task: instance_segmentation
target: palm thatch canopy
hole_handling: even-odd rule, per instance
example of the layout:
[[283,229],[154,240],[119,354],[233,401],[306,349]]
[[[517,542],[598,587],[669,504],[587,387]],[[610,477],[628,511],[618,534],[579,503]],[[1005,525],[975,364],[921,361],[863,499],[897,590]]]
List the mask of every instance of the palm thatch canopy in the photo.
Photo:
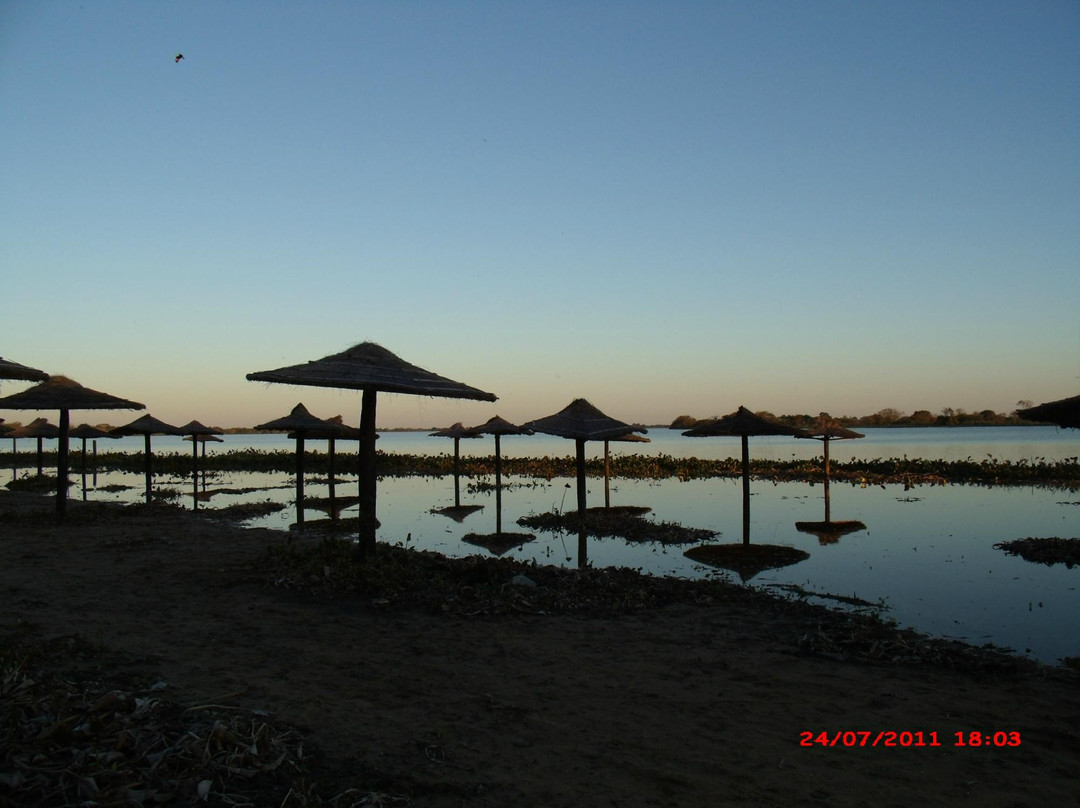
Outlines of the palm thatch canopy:
[[14,431],[15,428],[4,423],[3,424],[3,419],[0,419],[0,437],[4,437],[8,436],[10,432]]
[[593,441],[614,439],[634,432],[643,433],[648,431],[644,428],[634,426],[609,417],[585,399],[576,399],[556,414],[529,422],[525,426],[535,431],[575,440]]
[[247,380],[322,387],[363,390],[488,401],[495,401],[497,396],[446,378],[404,361],[390,351],[375,343],[363,342],[343,352],[302,364],[247,374]]
[[496,415],[481,425],[469,428],[469,431],[478,435],[489,434],[498,436],[507,435],[532,435],[534,431],[526,426],[517,426]]
[[646,443],[651,442],[651,439],[638,434],[628,433],[628,434],[609,439],[612,442],[623,442]]
[[[357,428],[346,426],[343,421],[343,416],[337,415],[325,420],[326,427],[322,428],[312,429],[305,434],[305,438],[309,439],[344,440],[359,440],[362,432]],[[296,438],[295,432],[289,432],[288,438]]]
[[1017,414],[1025,420],[1051,423],[1061,427],[1070,428],[1080,428],[1080,395],[1041,404],[1027,409],[1017,410]]
[[179,435],[184,434],[176,427],[166,423],[150,415],[146,414],[126,425],[116,427],[111,430],[114,435],[119,436],[163,434],[164,435]]
[[60,431],[58,426],[51,424],[44,418],[39,418],[22,427],[16,428],[9,433],[9,437],[14,438],[47,438],[51,439],[59,437]]
[[481,437],[480,433],[476,432],[469,428],[464,427],[461,422],[457,422],[449,427],[429,433],[430,437],[444,437],[457,439],[466,438],[477,438]]
[[0,398],[0,409],[47,410],[123,409],[138,410],[145,409],[144,405],[84,387],[70,378],[59,375],[53,375],[44,382],[21,392]]
[[222,430],[206,426],[196,420],[193,420],[182,426],[177,428],[178,433],[187,436],[207,436],[223,434]]
[[838,440],[857,439],[865,437],[865,434],[836,425],[820,426],[805,430],[803,434],[796,435],[796,437],[817,439],[823,441]]
[[29,389],[0,399],[0,409],[27,409],[31,410],[60,409],[59,427],[60,431],[57,458],[58,487],[57,494],[57,512],[63,516],[66,510],[68,463],[68,439],[70,410],[99,409],[123,409],[138,410],[145,409],[144,405],[84,387],[73,380],[57,375]]
[[312,415],[302,403],[298,403],[288,415],[253,427],[257,429],[271,431],[289,431],[303,434],[305,438],[312,437],[311,433],[316,430],[323,432],[336,432],[340,434],[348,430],[344,426]]
[[32,381],[44,381],[49,378],[49,374],[34,368],[30,367],[8,360],[0,358],[0,379]]
[[185,436],[182,440],[186,441],[195,442],[204,444],[208,442],[224,442],[223,439],[214,434],[194,434]]
[[70,437],[85,439],[91,439],[106,438],[115,439],[119,436],[85,423],[84,423],[69,431]]
[[703,422],[682,433],[684,436],[697,437],[720,436],[754,436],[783,435],[805,437],[805,431],[762,418],[741,405],[737,411],[722,418]]

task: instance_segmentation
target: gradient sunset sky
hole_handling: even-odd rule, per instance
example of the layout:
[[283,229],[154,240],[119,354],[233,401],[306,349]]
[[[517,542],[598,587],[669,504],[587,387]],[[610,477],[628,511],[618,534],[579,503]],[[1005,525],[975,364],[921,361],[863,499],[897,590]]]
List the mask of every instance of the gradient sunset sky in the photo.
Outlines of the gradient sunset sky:
[[[737,409],[862,415],[884,408],[1011,411],[1021,399],[1044,401],[1080,393],[1080,4],[1074,0],[886,2],[198,2],[42,2],[0,2],[0,355],[142,403],[161,420],[244,427],[282,415],[300,400],[316,415],[358,420],[358,394],[248,383],[244,374],[315,359],[370,339],[422,367],[499,395],[496,405],[383,395],[378,422],[385,427],[479,424],[497,413],[514,422],[545,416],[580,396],[625,422],[666,423],[681,413],[705,417]],[[75,413],[72,422],[130,421],[131,413]],[[4,381],[3,396],[27,385]]]

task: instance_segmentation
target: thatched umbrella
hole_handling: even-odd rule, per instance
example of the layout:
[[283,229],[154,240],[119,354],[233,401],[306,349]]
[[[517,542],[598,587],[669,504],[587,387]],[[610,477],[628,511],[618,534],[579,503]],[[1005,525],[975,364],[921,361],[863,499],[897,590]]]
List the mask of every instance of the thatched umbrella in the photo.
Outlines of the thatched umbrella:
[[[343,424],[343,416],[340,414],[324,420],[331,426],[322,429],[316,428],[306,434],[305,439],[323,439],[327,440],[328,462],[329,513],[331,520],[336,520],[340,510],[357,503],[345,498],[340,506],[337,504],[335,471],[336,441],[340,439],[345,440],[360,440],[360,430]],[[298,436],[294,433],[289,433],[288,437],[293,440]]]
[[496,499],[496,533],[501,533],[501,483],[502,469],[500,440],[503,435],[530,435],[535,433],[529,428],[515,425],[496,415],[483,424],[469,429],[479,435],[488,434],[494,435],[495,441],[495,471],[496,483],[495,487]]
[[[329,426],[321,429],[317,428],[310,431],[305,435],[305,439],[322,439],[327,440],[328,459],[328,476],[333,482],[335,470],[336,440],[360,440],[360,429],[344,425],[343,416],[339,414],[328,419],[324,419]],[[296,438],[295,434],[289,433],[288,438]],[[376,440],[380,436],[376,435]]]
[[866,435],[835,424],[820,424],[795,437],[820,440],[823,445],[824,487],[825,513],[825,521],[830,522],[830,442],[836,440],[861,439]]
[[579,514],[584,518],[586,503],[585,443],[589,441],[617,439],[633,432],[644,433],[646,429],[628,424],[607,416],[585,399],[575,399],[565,408],[556,414],[530,422],[525,425],[535,431],[575,440],[577,468],[577,497]]
[[[193,420],[177,429],[178,433],[185,436],[185,440],[191,439],[193,450],[193,469],[192,473],[193,491],[193,508],[198,509],[199,447],[198,438],[207,438],[223,434],[222,430],[206,426],[197,420]],[[202,444],[205,453],[205,439]]]
[[723,436],[736,436],[741,437],[743,497],[743,544],[749,544],[750,528],[750,471],[748,441],[749,436],[785,435],[790,436],[800,436],[804,434],[803,430],[789,427],[774,421],[767,420],[740,406],[737,411],[722,418],[701,423],[681,434],[692,437]]
[[201,445],[201,457],[205,460],[207,442],[214,442],[223,443],[223,439],[214,434],[200,434],[198,435],[187,435],[182,439],[186,442],[191,442],[196,445]]
[[206,426],[196,420],[193,420],[188,423],[176,429],[178,434],[191,437],[193,445],[193,471],[197,473],[198,469],[198,443],[193,438],[214,436],[223,434],[222,430]]
[[[80,438],[82,441],[81,455],[83,472],[85,473],[86,465],[86,441],[89,439],[116,439],[119,437],[99,428],[83,423],[68,432],[70,437]],[[95,457],[96,455],[96,442],[95,444]]]
[[1080,429],[1080,395],[1045,403],[1029,408],[1017,410],[1017,415],[1026,420],[1051,423],[1061,427]]
[[[480,435],[463,426],[462,422],[457,422],[450,427],[429,433],[430,437],[448,437],[454,440],[454,463],[453,467],[455,502],[453,509],[444,509],[439,512],[445,512],[455,518],[461,508],[459,480],[460,470],[460,439],[478,439]],[[469,508],[469,513],[473,512],[476,508]]]
[[178,436],[182,434],[179,428],[161,421],[149,414],[145,414],[131,423],[112,429],[113,434],[119,436],[140,435],[144,436],[145,486],[145,497],[147,505],[151,503],[152,480],[152,460],[151,435],[157,434]]
[[10,437],[14,439],[21,438],[36,438],[37,454],[37,467],[39,476],[43,474],[43,439],[57,439],[59,435],[59,429],[56,425],[50,424],[45,418],[38,418],[26,425],[10,431]]
[[295,437],[296,443],[297,468],[296,497],[297,525],[304,525],[304,441],[313,431],[322,434],[338,429],[343,435],[348,428],[316,417],[306,409],[302,403],[298,403],[288,415],[257,426],[255,429],[290,433]]
[[443,377],[406,362],[376,343],[363,342],[345,351],[303,364],[248,374],[245,378],[255,381],[359,390],[363,392],[360,423],[361,436],[359,451],[360,545],[362,553],[374,546],[376,535],[377,480],[375,462],[377,393],[388,392],[426,396],[496,401],[495,395]]
[[45,381],[49,378],[49,374],[34,368],[29,367],[21,364],[0,358],[0,379],[31,381]]
[[51,376],[48,380],[24,391],[0,399],[0,409],[26,409],[31,410],[60,409],[59,421],[60,435],[58,447],[58,473],[57,512],[63,515],[66,511],[68,460],[68,436],[71,410],[100,409],[119,409],[138,410],[145,409],[144,405],[87,388],[64,376]]

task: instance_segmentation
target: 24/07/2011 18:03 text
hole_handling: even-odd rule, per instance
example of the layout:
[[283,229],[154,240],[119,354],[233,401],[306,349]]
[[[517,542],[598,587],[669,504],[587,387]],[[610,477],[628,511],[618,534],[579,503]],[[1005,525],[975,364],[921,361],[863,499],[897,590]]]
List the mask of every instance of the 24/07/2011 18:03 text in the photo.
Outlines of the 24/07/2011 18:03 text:
[[[806,731],[800,732],[800,746],[855,747],[873,746],[896,747],[937,747],[944,746],[982,748],[1016,747],[1021,745],[1021,734],[1017,731],[980,732],[976,731],[958,731],[941,735],[936,731],[864,731],[841,730],[833,732],[826,731],[816,732]],[[941,738],[952,738],[952,743],[943,743]]]

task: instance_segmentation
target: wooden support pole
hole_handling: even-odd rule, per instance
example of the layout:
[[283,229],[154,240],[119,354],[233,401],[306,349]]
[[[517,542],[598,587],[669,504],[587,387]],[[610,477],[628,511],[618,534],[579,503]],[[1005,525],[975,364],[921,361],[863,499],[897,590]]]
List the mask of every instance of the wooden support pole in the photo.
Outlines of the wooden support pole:
[[747,546],[750,542],[750,471],[748,441],[748,436],[741,435],[742,461],[743,505],[743,544]]
[[610,458],[609,441],[605,440],[604,443],[604,483],[605,505],[606,509],[610,508],[610,488],[609,484],[610,472]]
[[579,516],[584,519],[587,504],[586,483],[585,444],[585,440],[578,438],[576,442],[577,493],[578,507]]
[[501,525],[501,458],[500,435],[495,433],[495,465],[496,487],[495,493],[496,497],[496,534],[502,534]]
[[145,487],[145,501],[148,506],[151,502],[152,480],[152,460],[151,437],[150,433],[144,433],[144,457],[145,463],[144,467]]
[[62,516],[66,514],[69,455],[68,454],[68,443],[70,419],[69,410],[61,408],[59,418],[58,456],[57,479],[57,513]]
[[454,484],[455,508],[460,508],[460,489],[459,480],[460,458],[460,438],[454,437],[454,463],[453,468]]
[[304,436],[302,431],[296,431],[297,476],[296,487],[296,503],[297,525],[303,528],[304,519]]
[[359,452],[359,515],[360,525],[358,538],[359,548],[362,557],[374,549],[376,542],[376,515],[377,493],[376,460],[376,432],[377,390],[363,390],[361,409]]

